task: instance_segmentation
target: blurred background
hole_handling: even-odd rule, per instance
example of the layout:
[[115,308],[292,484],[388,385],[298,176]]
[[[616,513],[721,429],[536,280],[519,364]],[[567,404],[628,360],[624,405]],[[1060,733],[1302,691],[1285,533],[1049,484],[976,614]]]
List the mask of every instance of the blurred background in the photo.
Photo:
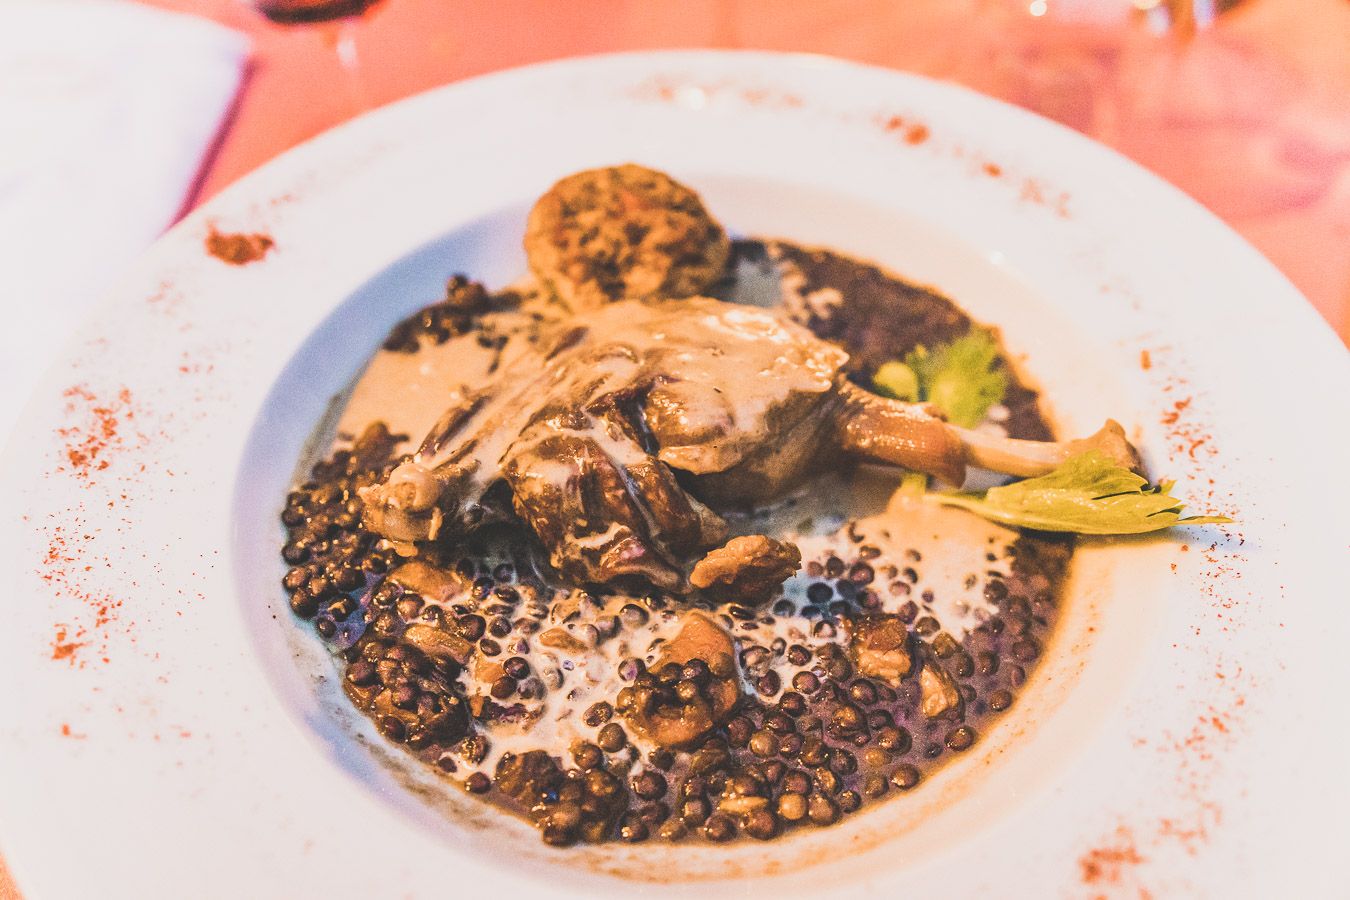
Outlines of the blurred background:
[[[0,339],[0,439],[6,435],[27,391],[67,331],[121,269],[182,215],[279,153],[368,109],[435,86],[509,67],[574,55],[663,48],[745,48],[820,53],[954,81],[1045,115],[1115,148],[1193,196],[1246,237],[1297,285],[1343,340],[1350,341],[1350,0],[680,0],[206,0],[0,0],[0,268],[9,278],[4,302],[10,325]],[[16,896],[0,864],[0,898]],[[1198,298],[1222,313],[1223,296]]]

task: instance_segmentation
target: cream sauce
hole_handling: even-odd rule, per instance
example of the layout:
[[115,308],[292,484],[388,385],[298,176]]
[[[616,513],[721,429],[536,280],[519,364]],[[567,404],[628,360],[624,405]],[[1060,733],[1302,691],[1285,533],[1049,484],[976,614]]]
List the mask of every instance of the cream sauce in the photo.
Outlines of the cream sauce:
[[[762,440],[769,412],[798,394],[822,394],[832,390],[835,377],[848,358],[844,351],[820,343],[799,327],[775,314],[705,297],[665,303],[618,302],[547,332],[495,369],[491,380],[483,370],[474,383],[489,391],[485,406],[460,429],[465,434],[504,433],[513,438],[521,432],[524,420],[551,400],[572,408],[585,409],[588,401],[638,383],[659,373],[697,389],[676,391],[690,421],[726,422],[713,446],[663,446],[660,458],[672,465],[696,473],[726,469]],[[416,374],[418,398],[434,396],[435,384],[447,382],[437,365]],[[495,470],[501,462],[496,441],[484,441],[472,454],[477,467]],[[417,463],[433,468],[452,459],[452,453],[419,454]],[[454,355],[459,347],[476,339],[467,335],[442,344],[443,355]],[[592,435],[603,440],[604,423],[593,423]],[[723,392],[717,385],[735,385],[735,392]],[[565,349],[551,353],[550,349],[566,342]],[[446,394],[435,407],[444,410]]]
[[[982,592],[990,578],[1010,572],[1009,547],[1017,533],[958,509],[948,508],[895,491],[895,474],[862,469],[851,478],[828,476],[770,513],[732,523],[742,533],[772,533],[797,542],[806,561],[818,561],[833,555],[850,564],[863,546],[876,547],[880,554],[869,562],[878,573],[871,587],[882,599],[881,612],[896,612],[909,600],[958,639],[996,612]],[[583,712],[595,702],[611,703],[627,682],[620,674],[621,663],[632,657],[651,665],[659,657],[661,645],[678,634],[683,618],[673,607],[651,612],[644,624],[621,623],[616,636],[607,639],[595,623],[640,600],[618,593],[601,604],[582,592],[555,597],[553,611],[567,621],[546,620],[540,633],[558,627],[585,648],[573,653],[543,644],[538,633],[529,641],[508,640],[501,658],[521,655],[548,689],[542,698],[524,702],[529,712],[517,723],[491,723],[484,730],[490,745],[485,759],[467,770],[492,773],[502,754],[543,748],[563,756],[576,741],[595,741],[596,729],[583,723]],[[743,622],[719,615],[742,651],[754,645],[765,649],[765,664],[742,674],[745,693],[755,693],[755,679],[769,671],[777,672],[784,691],[800,667],[788,662],[782,646],[798,644],[810,649],[844,640],[841,628],[815,632],[812,621],[798,615],[772,615],[772,622]],[[785,584],[783,597],[800,610],[807,606],[806,589],[822,578],[809,576],[802,570]],[[656,747],[629,728],[629,741],[642,757]],[[626,748],[608,758],[622,769],[635,755]],[[487,686],[466,683],[467,696],[486,693]],[[892,565],[898,570],[893,579],[883,573]],[[906,568],[914,571],[913,583],[905,575]]]
[[352,389],[337,427],[338,440],[353,440],[370,422],[383,421],[391,433],[405,435],[412,448],[418,446],[443,413],[453,395],[465,395],[487,383],[498,369],[511,365],[528,350],[529,324],[546,308],[536,302],[527,302],[519,311],[493,312],[482,316],[485,334],[508,336],[504,347],[479,341],[480,332],[457,336],[439,344],[420,338],[417,353],[380,349],[372,358]]
[[[710,419],[730,414],[737,420],[731,432],[751,435],[773,405],[792,392],[820,393],[831,389],[845,352],[805,353],[792,333],[798,326],[757,309],[700,299],[680,302],[679,309],[631,302],[615,303],[586,318],[587,337],[547,362],[541,353],[550,336],[522,327],[524,313],[504,313],[495,330],[521,332],[500,348],[484,347],[473,334],[423,346],[416,354],[379,351],[355,386],[337,429],[342,443],[376,420],[407,436],[415,448],[443,415],[449,398],[465,399],[492,382],[503,386],[469,418],[461,434],[490,434],[469,447],[454,442],[416,459],[427,470],[452,460],[493,476],[541,394],[584,390],[592,396],[631,380],[653,359],[678,367],[692,382],[709,385],[737,383],[738,407],[704,412]],[[860,467],[821,476],[770,510],[728,518],[733,534],[763,533],[797,542],[807,563],[834,555],[851,563],[863,545],[878,549],[874,584],[883,611],[895,612],[909,599],[956,636],[969,631],[995,611],[982,594],[989,577],[1010,570],[1008,548],[1017,534],[962,511],[899,495],[895,470]],[[512,634],[493,663],[518,655],[529,663],[534,697],[501,701],[525,708],[516,721],[480,724],[489,749],[479,764],[461,765],[461,772],[494,772],[501,755],[542,748],[564,758],[575,741],[595,741],[596,729],[582,722],[586,709],[597,701],[611,703],[625,685],[620,664],[632,657],[652,664],[683,624],[674,607],[648,612],[641,624],[630,615],[610,637],[603,623],[637,598],[616,593],[600,604],[583,592],[559,590],[539,631],[527,640]],[[845,640],[842,630],[814,629],[814,621],[798,615],[769,615],[770,621],[745,622],[720,616],[739,648],[764,647],[768,662],[742,674],[747,694],[765,671],[777,671],[785,691],[798,668],[788,663],[782,647],[797,644],[810,648]],[[694,465],[696,448],[716,466],[744,451],[731,445],[708,448],[668,447],[661,457],[672,464]],[[619,461],[634,461],[637,450],[592,418],[584,433]],[[655,747],[630,729],[630,747],[610,756],[610,765],[622,770]],[[802,610],[814,578],[801,571],[785,584],[783,598]],[[489,684],[461,675],[465,696],[485,701]],[[547,645],[540,637],[553,628],[579,642],[573,649]],[[548,460],[536,454],[537,477],[555,477]],[[612,533],[600,530],[592,540],[602,546]],[[719,337],[714,347],[706,340],[709,327]],[[443,597],[438,602],[448,609],[458,597]],[[687,315],[691,306],[699,310],[698,322]]]
[[[542,645],[537,633],[523,650],[518,645],[509,654],[522,656],[549,690],[541,700],[525,701],[529,713],[517,723],[491,723],[483,730],[488,740],[488,752],[479,764],[467,766],[467,770],[492,774],[502,755],[543,748],[564,759],[577,741],[595,742],[596,728],[584,724],[584,712],[596,702],[612,703],[619,692],[630,683],[620,676],[621,663],[632,657],[649,664],[656,661],[662,644],[678,634],[683,620],[678,612],[670,608],[650,613],[646,624],[622,626],[616,636],[605,640],[594,622],[614,614],[634,599],[617,595],[602,606],[585,603],[574,619],[565,623],[544,622],[543,631],[559,627],[586,647],[575,653]],[[629,743],[643,756],[657,747],[629,728]],[[633,758],[628,748],[608,757],[612,763]],[[486,686],[465,685],[467,696],[486,691]]]

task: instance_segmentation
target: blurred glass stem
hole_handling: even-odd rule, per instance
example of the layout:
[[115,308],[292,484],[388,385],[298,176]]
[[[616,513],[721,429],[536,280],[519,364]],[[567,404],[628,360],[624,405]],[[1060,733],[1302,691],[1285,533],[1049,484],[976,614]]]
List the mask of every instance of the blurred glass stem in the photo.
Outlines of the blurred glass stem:
[[1135,8],[1148,29],[1157,34],[1169,33],[1184,38],[1190,37],[1197,31],[1210,27],[1221,14],[1237,6],[1243,0],[1133,0]]
[[343,71],[343,78],[346,93],[354,114],[366,111],[371,105],[367,96],[363,82],[357,43],[357,34],[360,24],[357,19],[348,18],[335,22],[332,36],[335,55]]

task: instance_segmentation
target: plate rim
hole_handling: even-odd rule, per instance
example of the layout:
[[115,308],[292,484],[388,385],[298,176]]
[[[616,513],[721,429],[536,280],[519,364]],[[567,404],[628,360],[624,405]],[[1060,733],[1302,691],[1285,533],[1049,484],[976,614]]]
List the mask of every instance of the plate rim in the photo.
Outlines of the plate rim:
[[[639,61],[655,65],[686,64],[697,66],[700,60],[733,58],[759,61],[771,65],[826,65],[842,72],[865,70],[890,78],[918,81],[943,91],[968,95],[982,103],[994,103],[1042,128],[1048,125],[1082,145],[1079,149],[1099,156],[1104,149],[1113,166],[1125,165],[1171,195],[1169,202],[1184,204],[1192,215],[1198,213],[1223,232],[1226,241],[1235,241],[1245,248],[1244,265],[1259,261],[1282,285],[1284,295],[1299,296],[1304,308],[1301,321],[1291,326],[1304,334],[1322,333],[1324,346],[1341,348],[1334,333],[1283,274],[1218,218],[1182,192],[1116,152],[1058,124],[963,88],[907,73],[806,54],[781,54],[759,51],[666,51],[605,54],[524,66],[487,74],[404,98],[297,145],[225,189],[175,225],[85,319],[86,323],[103,320],[124,302],[122,293],[127,286],[143,283],[146,272],[152,271],[161,249],[195,234],[219,210],[236,206],[277,172],[302,165],[310,157],[333,152],[351,140],[350,135],[372,130],[383,116],[404,115],[446,93],[487,82],[502,84],[513,78],[532,77],[542,70],[562,71],[603,67],[617,60]],[[48,374],[38,392],[27,402],[1,458],[7,464],[17,452],[13,446],[36,415],[33,407],[40,405],[40,395],[63,370],[59,362]],[[10,830],[4,824],[12,817],[0,810],[0,830]],[[5,465],[0,466],[0,483],[6,480]],[[63,362],[69,359],[70,347],[59,356]],[[23,870],[23,865],[10,865],[14,869]]]

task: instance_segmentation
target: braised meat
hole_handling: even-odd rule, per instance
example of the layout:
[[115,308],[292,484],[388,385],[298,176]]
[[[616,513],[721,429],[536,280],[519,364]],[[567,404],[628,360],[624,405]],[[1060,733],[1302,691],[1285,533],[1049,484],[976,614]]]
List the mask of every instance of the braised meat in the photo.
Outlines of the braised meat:
[[926,407],[885,399],[857,387],[843,375],[849,355],[774,311],[702,298],[660,302],[620,301],[548,328],[486,384],[449,392],[447,411],[412,458],[397,467],[384,483],[362,490],[366,526],[390,540],[413,544],[461,534],[513,512],[533,529],[561,574],[582,583],[601,583],[632,576],[673,591],[686,589],[685,566],[691,556],[725,540],[725,523],[709,506],[743,506],[778,497],[812,471],[850,458],[902,466],[960,484],[968,462],[1015,474],[1042,474],[1072,454],[1096,446],[1132,466],[1138,464],[1118,425],[1110,423],[1090,440],[1057,444],[995,438],[951,426]]

